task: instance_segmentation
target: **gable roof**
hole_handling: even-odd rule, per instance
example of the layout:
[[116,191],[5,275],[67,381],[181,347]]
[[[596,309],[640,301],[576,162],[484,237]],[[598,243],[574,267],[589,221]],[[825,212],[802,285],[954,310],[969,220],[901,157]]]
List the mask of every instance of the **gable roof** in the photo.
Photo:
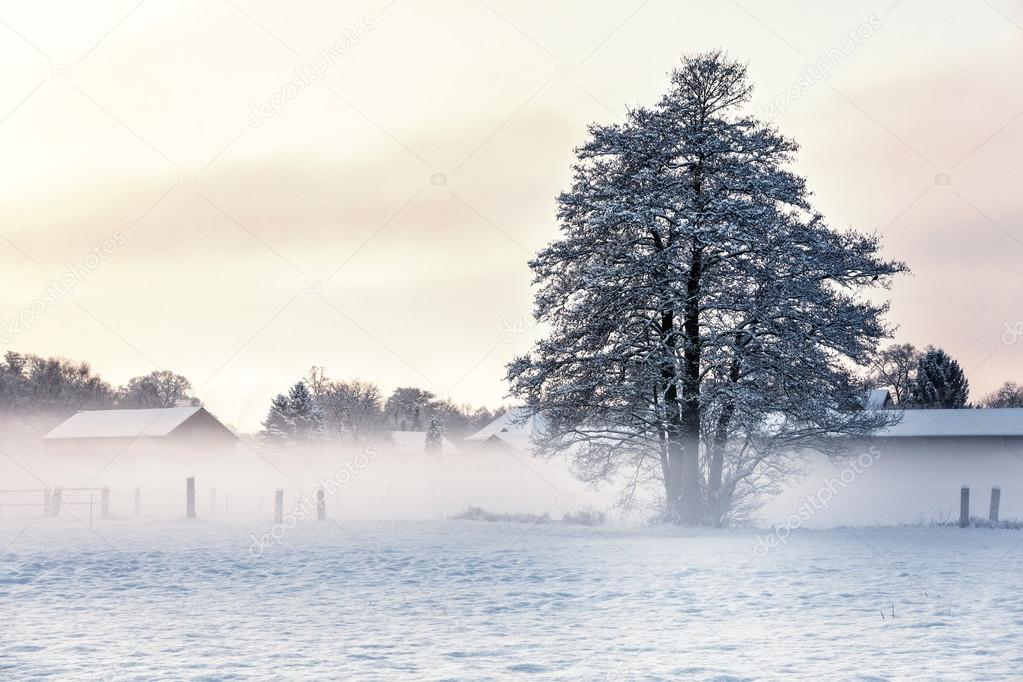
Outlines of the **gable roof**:
[[889,390],[886,388],[876,388],[867,391],[864,401],[864,409],[872,410],[885,409],[891,408],[894,403]]
[[165,437],[200,412],[206,413],[210,419],[216,420],[203,408],[199,406],[144,409],[123,409],[80,411],[60,424],[43,436],[43,440],[109,438]]
[[[882,389],[870,393],[867,402],[874,409],[882,409],[899,419],[873,433],[874,438],[936,438],[959,437],[1023,437],[1023,408],[945,409],[886,409],[881,405],[891,405],[889,391]],[[543,426],[543,418],[536,416],[525,417],[528,413],[522,408],[514,408],[464,440],[481,442],[495,437],[510,445],[525,449],[530,448],[534,437]]]
[[464,440],[482,442],[494,437],[512,446],[525,449],[532,447],[533,439],[543,427],[543,417],[532,415],[524,408],[513,408],[504,413],[482,429],[464,439]]
[[875,432],[875,437],[905,438],[912,437],[1023,437],[1023,408],[996,408],[974,409],[910,409],[892,412],[901,417],[898,421]]

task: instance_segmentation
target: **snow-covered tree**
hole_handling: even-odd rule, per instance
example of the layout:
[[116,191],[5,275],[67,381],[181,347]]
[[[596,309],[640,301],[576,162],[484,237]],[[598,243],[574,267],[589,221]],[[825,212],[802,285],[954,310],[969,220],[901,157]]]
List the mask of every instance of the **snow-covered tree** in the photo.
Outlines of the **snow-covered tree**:
[[398,387],[386,401],[385,410],[394,429],[420,431],[427,409],[436,396],[430,391],[414,387]]
[[263,441],[274,446],[283,446],[294,442],[295,432],[295,425],[291,415],[291,409],[288,397],[279,393],[272,401],[267,416],[262,423],[263,429],[260,435]]
[[289,390],[288,401],[291,412],[290,416],[295,426],[295,438],[301,442],[308,442],[323,435],[323,418],[319,407],[303,381],[299,381]]
[[160,370],[141,376],[132,378],[118,393],[118,404],[125,407],[148,408],[172,407],[182,400],[198,403],[190,394],[192,387],[190,382],[186,377],[167,370]]
[[893,344],[878,352],[872,360],[869,374],[870,382],[875,387],[884,387],[889,388],[898,406],[905,407],[911,403],[911,390],[916,375],[916,371],[923,353],[911,344]]
[[745,67],[717,52],[687,57],[671,75],[671,88],[655,107],[630,110],[623,124],[590,126],[590,140],[577,151],[572,188],[558,198],[561,236],[531,262],[536,284],[535,316],[552,330],[530,353],[508,365],[512,392],[547,423],[539,454],[573,451],[581,474],[596,481],[626,470],[631,489],[650,480],[662,485],[667,518],[686,523],[728,521],[792,468],[790,453],[803,446],[833,452],[840,436],[861,435],[885,422],[882,414],[838,408],[861,403],[849,368],[864,365],[888,331],[881,318],[888,307],[861,296],[867,288],[885,285],[906,266],[880,258],[878,238],[830,229],[811,207],[803,179],[785,170],[798,146],[767,125],[739,113],[751,94]]
[[958,362],[941,349],[929,346],[919,361],[911,391],[913,407],[921,409],[956,409],[966,407],[969,393],[969,385],[966,377]]
[[425,441],[425,451],[429,453],[441,452],[443,448],[443,434],[441,422],[436,418],[431,418],[429,424],[426,434]]
[[390,430],[420,430],[434,418],[442,424],[445,433],[463,437],[475,432],[500,415],[487,409],[435,398],[434,394],[424,389],[409,387],[397,388],[384,404],[379,387],[374,383],[358,379],[348,380],[331,380],[322,367],[314,366],[303,380],[323,414],[325,433],[330,437],[353,442],[365,442],[378,439]]
[[441,422],[444,433],[460,438],[470,435],[493,421],[499,414],[485,408],[476,408],[469,404],[457,404],[450,400],[433,400],[426,406],[426,413],[429,419],[435,418]]
[[27,411],[51,414],[71,414],[77,409],[102,409],[112,406],[115,393],[110,384],[94,373],[88,363],[80,363],[57,357],[45,357],[8,351],[0,363],[0,411]]
[[288,395],[280,394],[273,399],[267,416],[263,423],[264,428],[261,434],[264,441],[275,446],[289,446],[310,443],[320,438],[323,433],[323,421],[322,414],[313,397],[303,381],[298,381],[289,391]]
[[985,397],[982,404],[987,408],[1023,408],[1023,386],[1015,382],[1008,381],[989,395]]
[[305,381],[323,416],[325,433],[331,437],[352,442],[362,442],[373,439],[381,433],[383,424],[382,396],[379,388],[373,383],[361,380],[341,381],[328,379],[322,368],[313,367]]

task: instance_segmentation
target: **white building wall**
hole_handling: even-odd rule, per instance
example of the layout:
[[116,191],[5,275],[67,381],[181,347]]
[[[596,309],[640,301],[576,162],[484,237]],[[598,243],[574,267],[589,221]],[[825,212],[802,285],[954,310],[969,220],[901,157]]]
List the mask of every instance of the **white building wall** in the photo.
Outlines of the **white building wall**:
[[799,481],[795,481],[762,509],[761,518],[768,524],[792,523],[794,514],[801,518],[800,527],[829,527],[841,525],[882,525],[924,523],[959,519],[960,487],[967,484],[971,490],[971,516],[988,517],[991,487],[1001,486],[1001,519],[1023,519],[1023,439],[974,438],[946,439],[937,440],[919,439],[888,440],[856,449],[849,460],[832,461],[820,455],[810,456],[807,474]]

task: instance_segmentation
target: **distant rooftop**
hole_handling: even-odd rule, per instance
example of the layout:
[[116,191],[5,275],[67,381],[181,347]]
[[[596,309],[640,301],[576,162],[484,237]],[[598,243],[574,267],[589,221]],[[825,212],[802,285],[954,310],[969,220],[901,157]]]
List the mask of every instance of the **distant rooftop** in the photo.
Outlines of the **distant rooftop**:
[[878,431],[875,435],[879,437],[903,438],[908,437],[1003,437],[1012,436],[1023,437],[1023,409],[1015,408],[987,408],[983,409],[919,409],[893,410],[892,413],[901,416],[898,422]]
[[466,441],[473,441],[482,442],[494,437],[508,444],[519,448],[528,449],[532,444],[533,439],[543,430],[543,417],[532,415],[524,408],[518,407],[509,410],[475,433],[465,438]]
[[894,403],[890,391],[886,388],[877,388],[867,391],[864,402],[864,408],[869,410],[886,409],[893,407]]
[[[110,438],[165,437],[201,411],[206,412],[201,406],[182,406],[178,407],[146,409],[124,409],[81,411],[66,420],[43,436],[44,440]],[[209,419],[215,419],[210,414]]]

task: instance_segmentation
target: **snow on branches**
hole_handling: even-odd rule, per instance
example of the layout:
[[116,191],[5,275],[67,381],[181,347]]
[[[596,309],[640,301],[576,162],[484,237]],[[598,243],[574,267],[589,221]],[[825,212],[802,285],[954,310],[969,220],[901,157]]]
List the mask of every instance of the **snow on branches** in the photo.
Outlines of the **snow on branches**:
[[529,354],[512,362],[507,370],[512,389],[534,413],[543,413],[548,430],[539,446],[542,453],[573,452],[582,475],[597,481],[627,470],[633,487],[654,479],[663,485],[666,516],[681,523],[727,522],[765,487],[791,471],[791,453],[806,446],[826,450],[837,437],[866,433],[882,418],[859,410],[859,390],[848,369],[862,363],[889,332],[882,319],[888,305],[870,302],[862,293],[906,269],[902,263],[881,259],[877,237],[833,230],[811,207],[804,180],[786,169],[798,146],[766,124],[740,114],[752,91],[744,67],[718,52],[687,57],[672,74],[670,91],[653,107],[630,110],[625,124],[591,126],[589,141],[577,150],[572,187],[558,198],[560,236],[531,261],[536,283],[535,316],[553,330]]

